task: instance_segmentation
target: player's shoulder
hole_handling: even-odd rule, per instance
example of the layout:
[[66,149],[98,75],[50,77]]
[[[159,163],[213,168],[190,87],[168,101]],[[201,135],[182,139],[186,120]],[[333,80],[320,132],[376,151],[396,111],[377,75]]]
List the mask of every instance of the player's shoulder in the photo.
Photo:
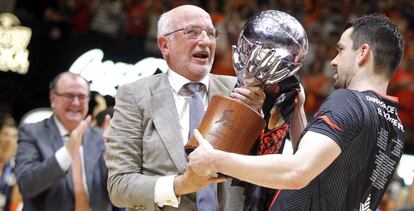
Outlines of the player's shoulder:
[[327,97],[327,101],[334,101],[338,103],[344,103],[342,104],[358,102],[360,98],[362,95],[362,93],[358,91],[347,89],[338,89],[333,92]]

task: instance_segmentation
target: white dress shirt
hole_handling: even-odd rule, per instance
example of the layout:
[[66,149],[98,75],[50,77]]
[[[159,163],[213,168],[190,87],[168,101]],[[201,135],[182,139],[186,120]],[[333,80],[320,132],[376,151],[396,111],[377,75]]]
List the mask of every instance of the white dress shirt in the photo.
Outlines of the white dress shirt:
[[[183,86],[191,81],[184,77],[171,70],[168,70],[168,78],[174,98],[178,115],[179,122],[181,127],[181,133],[184,146],[188,142],[189,124],[189,100],[192,99],[190,95],[186,96],[182,95],[180,91]],[[163,176],[158,179],[155,186],[154,197],[154,201],[158,206],[162,207],[165,205],[176,207],[178,207],[181,199],[176,197],[173,186],[174,178],[178,175],[169,175],[167,176]],[[209,87],[209,77],[208,75],[199,82],[205,85],[205,89],[199,92],[202,96],[204,104],[204,109],[206,109],[208,102],[207,91]]]
[[[65,172],[67,171],[72,164],[73,159],[71,155],[69,153],[65,146],[63,146],[55,153],[55,157],[61,169]],[[82,182],[87,196],[89,199],[89,195],[87,186],[85,170],[84,165],[84,161],[83,146],[81,145],[79,149],[80,159],[81,159],[82,173],[83,171],[82,178]],[[54,116],[53,118],[57,126],[60,135],[65,144],[68,141],[69,137],[67,136],[69,133],[59,120]]]

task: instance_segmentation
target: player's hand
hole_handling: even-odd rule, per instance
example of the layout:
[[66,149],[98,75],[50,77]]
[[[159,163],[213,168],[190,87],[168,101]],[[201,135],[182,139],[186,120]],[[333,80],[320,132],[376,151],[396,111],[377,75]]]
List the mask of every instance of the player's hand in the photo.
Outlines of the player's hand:
[[234,91],[230,93],[230,97],[232,97],[237,99],[243,102],[259,113],[261,113],[262,108],[265,98],[265,94],[262,88],[257,86],[248,86],[244,87],[238,87],[233,90]]

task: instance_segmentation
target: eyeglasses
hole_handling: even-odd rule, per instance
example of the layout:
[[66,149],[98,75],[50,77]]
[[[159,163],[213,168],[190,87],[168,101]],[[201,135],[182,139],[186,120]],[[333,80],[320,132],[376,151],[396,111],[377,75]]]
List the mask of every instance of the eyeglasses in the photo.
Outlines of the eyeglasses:
[[77,97],[80,102],[84,102],[89,100],[89,95],[81,94],[75,95],[77,94],[67,93],[62,93],[54,92],[54,94],[60,97],[62,97],[68,101],[71,102]]
[[188,37],[192,39],[196,39],[199,37],[203,30],[206,32],[210,40],[214,40],[218,38],[220,33],[218,29],[214,28],[205,28],[197,26],[189,26],[182,28],[168,33],[163,36],[167,36],[180,31],[184,31],[184,34]]

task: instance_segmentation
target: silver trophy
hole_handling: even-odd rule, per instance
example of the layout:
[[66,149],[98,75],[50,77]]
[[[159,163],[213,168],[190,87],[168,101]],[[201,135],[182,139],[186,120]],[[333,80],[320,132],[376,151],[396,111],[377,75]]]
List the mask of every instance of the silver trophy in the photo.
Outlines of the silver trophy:
[[273,10],[260,11],[252,17],[245,23],[239,36],[237,46],[232,45],[233,53],[233,66],[236,72],[238,78],[238,82],[237,86],[262,86],[273,85],[294,74],[301,68],[304,59],[308,51],[308,40],[306,32],[300,23],[292,16],[284,12]]
[[[300,68],[308,49],[308,41],[306,33],[300,23],[293,17],[283,12],[272,10],[266,10],[258,13],[249,19],[243,28],[238,41],[237,46],[233,46],[233,65],[238,77],[238,82],[237,86],[258,86],[263,87],[275,84],[296,73]],[[201,134],[212,144],[214,148],[230,152],[248,155],[257,138],[265,126],[265,122],[261,115],[245,104],[237,100],[226,96],[218,95],[213,95],[203,119],[198,128]],[[193,136],[192,136],[185,146],[186,152],[189,153],[199,145]]]

